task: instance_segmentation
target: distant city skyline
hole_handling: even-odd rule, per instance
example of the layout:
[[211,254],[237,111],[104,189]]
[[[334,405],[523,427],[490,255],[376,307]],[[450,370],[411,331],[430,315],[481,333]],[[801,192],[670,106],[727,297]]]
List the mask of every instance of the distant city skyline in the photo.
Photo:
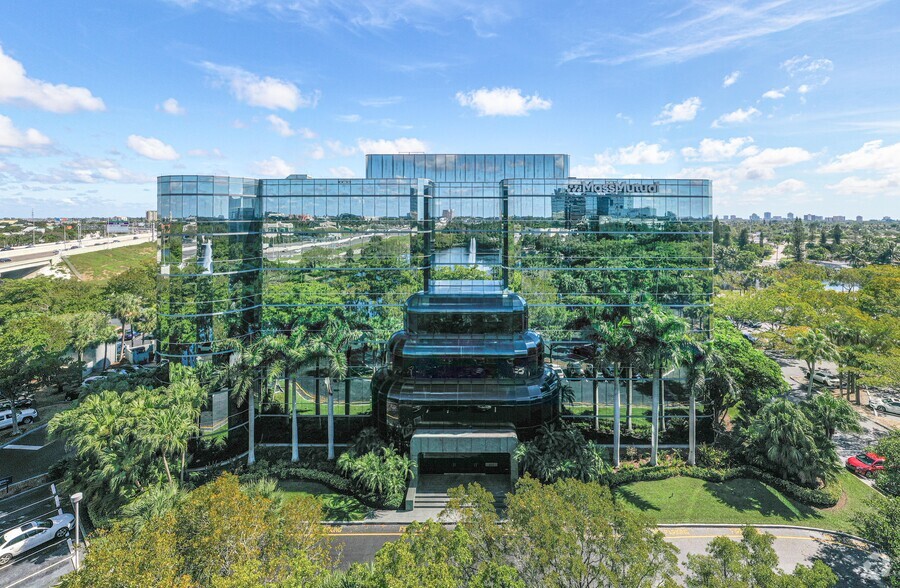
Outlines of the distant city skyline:
[[746,216],[774,208],[799,214],[875,218],[900,216],[900,80],[891,71],[900,54],[896,40],[900,11],[886,0],[795,0],[759,5],[748,0],[654,5],[569,3],[552,7],[533,2],[453,0],[325,0],[313,3],[280,0],[150,0],[143,2],[83,3],[47,0],[4,4],[0,21],[0,216],[74,217],[98,214],[141,216],[156,205],[156,176],[189,173],[275,178],[303,172],[315,177],[364,177],[362,153],[435,152],[478,153],[569,153],[574,177],[704,177],[713,181],[713,214]]

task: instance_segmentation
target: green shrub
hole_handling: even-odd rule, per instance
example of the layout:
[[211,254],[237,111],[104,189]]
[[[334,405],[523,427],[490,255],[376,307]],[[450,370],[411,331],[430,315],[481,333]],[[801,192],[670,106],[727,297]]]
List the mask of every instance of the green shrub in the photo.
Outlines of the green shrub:
[[729,466],[731,462],[731,454],[727,451],[709,444],[700,444],[697,448],[697,461],[699,465],[710,468],[721,469]]

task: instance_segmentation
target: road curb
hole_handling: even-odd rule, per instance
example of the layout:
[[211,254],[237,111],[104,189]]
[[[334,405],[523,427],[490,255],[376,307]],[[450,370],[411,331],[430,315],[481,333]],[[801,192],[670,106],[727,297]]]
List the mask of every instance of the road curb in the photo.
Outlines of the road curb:
[[[758,524],[696,523],[671,523],[655,525],[658,529],[677,528],[718,528],[739,529],[745,527],[753,527],[757,529],[785,529],[812,532],[842,537],[848,539],[861,542],[879,550],[880,546],[864,538],[844,532],[803,526],[770,524]],[[394,525],[405,526],[412,522],[396,522],[363,520],[361,521],[323,521],[322,524],[332,527],[345,526],[390,526]],[[455,522],[435,521],[443,525],[455,525]]]
[[38,426],[23,433],[15,437],[4,442],[0,443],[0,450],[8,445],[14,444],[23,438],[35,432],[47,427],[49,423],[43,423]]

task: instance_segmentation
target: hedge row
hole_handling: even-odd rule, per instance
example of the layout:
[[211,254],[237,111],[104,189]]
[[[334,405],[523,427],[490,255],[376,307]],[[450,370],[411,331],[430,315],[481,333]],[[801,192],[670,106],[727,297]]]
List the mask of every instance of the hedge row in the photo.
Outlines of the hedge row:
[[257,480],[266,477],[271,477],[283,480],[287,479],[320,483],[339,493],[353,496],[369,507],[376,508],[397,509],[401,506],[403,497],[380,496],[376,494],[363,491],[351,480],[337,473],[325,471],[290,462],[278,461],[272,463],[262,460],[253,465],[248,473],[242,474],[240,478],[244,482]]
[[612,488],[634,482],[645,481],[656,481],[678,476],[690,477],[706,481],[719,483],[738,478],[753,478],[772,486],[784,494],[805,504],[819,508],[827,508],[835,506],[839,501],[842,490],[839,484],[831,484],[821,488],[807,488],[777,477],[769,473],[752,466],[741,466],[723,469],[715,469],[696,466],[664,466],[633,468],[624,469],[605,477],[604,481]]

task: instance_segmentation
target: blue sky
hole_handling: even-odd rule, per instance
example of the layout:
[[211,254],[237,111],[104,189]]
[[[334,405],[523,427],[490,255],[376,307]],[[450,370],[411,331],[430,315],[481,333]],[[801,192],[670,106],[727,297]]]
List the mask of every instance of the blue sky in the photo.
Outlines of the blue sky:
[[715,213],[745,215],[759,211],[900,217],[900,4],[883,0],[656,1],[528,2],[449,0],[103,0],[82,2],[33,0],[0,6],[0,216],[70,216],[136,214],[155,207],[155,176],[181,173],[271,177],[304,172],[316,177],[363,176],[365,152],[570,153],[573,173],[583,177],[700,177],[713,179]]

